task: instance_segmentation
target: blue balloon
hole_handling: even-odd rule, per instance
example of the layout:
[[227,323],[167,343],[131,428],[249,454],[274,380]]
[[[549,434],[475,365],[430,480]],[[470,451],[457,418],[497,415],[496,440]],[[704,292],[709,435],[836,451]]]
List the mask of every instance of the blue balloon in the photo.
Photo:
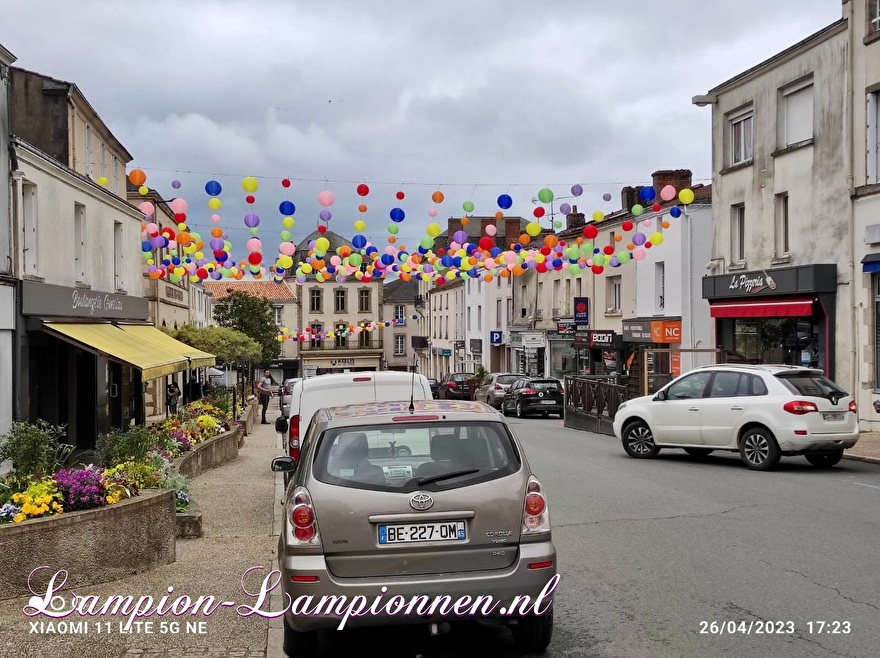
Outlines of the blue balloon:
[[405,215],[404,211],[400,208],[393,208],[390,212],[390,218],[395,222],[400,223],[405,219]]
[[152,246],[150,241],[143,241],[142,244],[142,251],[144,252],[148,252],[152,251]]
[[352,238],[352,245],[358,250],[362,249],[366,246],[367,242],[366,238],[362,235],[358,234]]
[[493,247],[490,251],[490,255],[494,258],[496,258],[502,253],[502,249],[496,246],[497,247]]
[[498,197],[497,202],[500,209],[506,210],[512,207],[513,202],[511,196],[507,194],[503,194]]
[[222,190],[222,188],[219,182],[215,180],[212,180],[206,183],[205,188],[206,193],[211,196],[216,196],[220,194]]
[[645,202],[651,202],[655,197],[656,193],[653,187],[642,187],[639,193],[640,199]]
[[279,210],[281,214],[286,216],[295,214],[295,206],[290,200],[284,200],[279,206]]
[[386,265],[391,265],[394,261],[394,257],[388,254],[383,254],[381,258],[381,262]]
[[680,208],[676,206],[670,209],[670,214],[673,218],[677,218],[680,217],[682,213]]

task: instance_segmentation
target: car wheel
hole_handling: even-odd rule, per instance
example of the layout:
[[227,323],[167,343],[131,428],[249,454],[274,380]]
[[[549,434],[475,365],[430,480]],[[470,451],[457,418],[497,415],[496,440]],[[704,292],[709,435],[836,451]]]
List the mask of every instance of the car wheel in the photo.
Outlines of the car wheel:
[[820,468],[830,468],[837,464],[843,457],[844,451],[842,449],[824,452],[807,454],[805,456],[808,461],[813,465]]
[[396,455],[398,457],[408,457],[412,455],[411,450],[406,446],[402,446],[399,448],[397,448]]
[[634,458],[651,458],[657,455],[660,449],[655,444],[652,433],[648,425],[642,421],[637,421],[626,426],[622,433],[622,442],[625,452],[630,456]]
[[519,419],[524,417],[524,413],[522,407],[521,402],[517,402],[516,405],[516,415]]
[[542,412],[542,417],[544,418],[548,418],[549,416],[549,412]]
[[684,448],[684,451],[688,454],[692,456],[700,458],[705,457],[711,454],[715,449],[693,448]]
[[782,455],[775,439],[769,431],[760,427],[754,427],[744,433],[740,442],[740,451],[742,460],[750,469],[763,471],[770,470],[777,466]]
[[543,615],[521,617],[511,630],[515,647],[519,652],[528,653],[542,652],[548,646],[552,638],[553,622],[553,612],[552,608]]
[[297,632],[291,628],[285,616],[283,624],[283,649],[289,658],[293,658],[311,656],[315,655],[317,648],[317,631]]

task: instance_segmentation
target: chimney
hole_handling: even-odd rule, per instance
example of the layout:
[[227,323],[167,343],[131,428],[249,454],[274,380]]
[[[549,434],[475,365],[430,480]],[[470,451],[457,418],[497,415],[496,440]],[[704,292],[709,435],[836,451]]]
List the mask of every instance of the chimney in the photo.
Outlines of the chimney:
[[653,187],[658,196],[661,190],[667,185],[672,185],[677,192],[683,189],[692,188],[692,171],[688,169],[679,169],[677,170],[661,170],[655,171],[652,175],[653,183]]
[[573,204],[571,211],[566,216],[566,229],[570,229],[582,226],[585,224],[585,214],[578,212],[577,206]]
[[627,186],[622,188],[621,193],[621,208],[626,211],[628,211],[638,202],[639,196],[639,188],[637,187]]
[[457,232],[463,230],[462,222],[460,217],[450,217],[448,220],[447,245],[454,241],[453,235]]
[[522,232],[520,217],[506,217],[504,221],[504,241],[505,245],[509,245],[509,244],[517,241]]

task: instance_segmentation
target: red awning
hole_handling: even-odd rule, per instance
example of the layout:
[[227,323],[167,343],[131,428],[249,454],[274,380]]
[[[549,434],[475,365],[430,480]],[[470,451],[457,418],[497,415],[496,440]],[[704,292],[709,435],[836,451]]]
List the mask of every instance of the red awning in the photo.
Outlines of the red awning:
[[802,298],[786,298],[751,300],[723,301],[712,302],[710,308],[710,317],[721,318],[783,317],[808,317],[813,315],[813,297],[804,297]]

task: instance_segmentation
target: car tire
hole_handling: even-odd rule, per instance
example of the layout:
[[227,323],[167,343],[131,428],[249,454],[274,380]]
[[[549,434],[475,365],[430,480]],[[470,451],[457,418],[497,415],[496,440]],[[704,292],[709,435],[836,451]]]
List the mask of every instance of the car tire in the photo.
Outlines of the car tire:
[[523,653],[534,653],[541,652],[549,645],[552,638],[553,624],[553,612],[552,608],[543,615],[532,615],[519,618],[516,625],[511,628],[514,643],[516,650]]
[[549,416],[549,412],[542,412],[542,417],[544,418],[548,418]]
[[817,453],[805,454],[806,459],[814,466],[820,468],[830,468],[840,462],[844,454],[843,448],[838,450],[835,450]]
[[753,427],[744,433],[740,440],[740,452],[742,460],[746,466],[754,470],[765,471],[774,469],[779,463],[781,456],[781,452],[775,439],[769,431],[762,427]]
[[516,411],[516,416],[519,418],[524,418],[524,413],[522,407],[521,402],[517,402],[515,407]]
[[409,447],[405,446],[401,446],[400,448],[397,448],[396,455],[398,457],[411,457],[412,453]]
[[706,457],[712,453],[715,449],[695,448],[684,448],[684,450],[687,454],[697,458],[702,458]]
[[289,658],[293,658],[314,656],[317,651],[317,631],[297,632],[291,628],[285,615],[283,625],[283,650]]
[[655,457],[659,453],[660,449],[656,446],[651,429],[644,421],[636,421],[624,427],[622,434],[622,442],[624,450],[630,457],[642,459]]

